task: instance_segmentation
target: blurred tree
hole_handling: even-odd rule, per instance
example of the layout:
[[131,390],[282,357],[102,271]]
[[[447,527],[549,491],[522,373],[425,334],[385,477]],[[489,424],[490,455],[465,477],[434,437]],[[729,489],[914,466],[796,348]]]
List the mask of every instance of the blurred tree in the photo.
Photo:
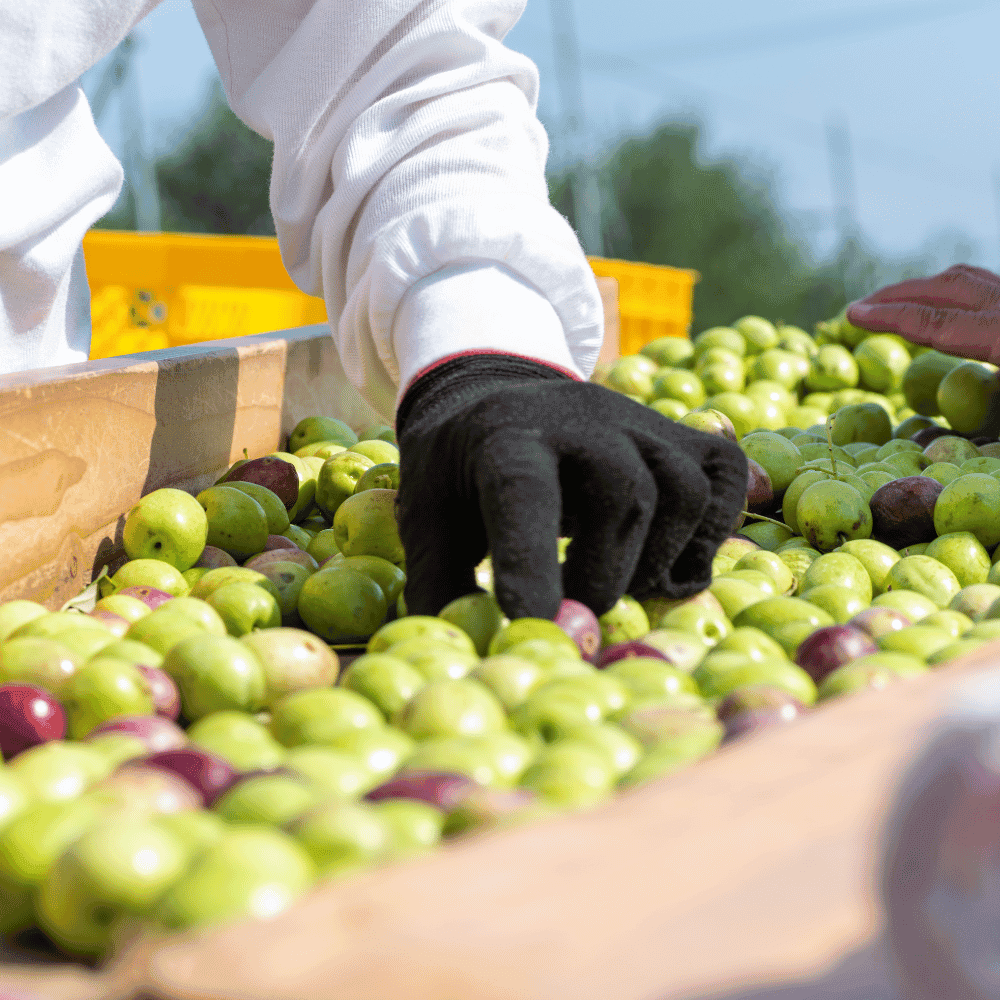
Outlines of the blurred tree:
[[171,154],[157,162],[164,230],[249,235],[274,235],[274,226],[269,207],[269,187],[273,144],[246,127],[228,107],[219,82],[214,80],[206,108],[180,146]]
[[[647,136],[626,139],[606,159],[601,169],[601,182],[611,207],[603,223],[607,256],[696,269],[702,276],[695,290],[695,330],[724,325],[749,312],[810,327],[817,320],[833,315],[844,303],[843,285],[836,267],[817,267],[811,260],[804,242],[795,235],[776,203],[770,177],[754,177],[736,161],[701,162],[699,126],[685,122],[662,125]],[[573,222],[572,196],[566,173],[550,179],[550,195],[556,207]]]
[[[194,121],[173,152],[157,161],[157,169],[163,229],[169,232],[215,233],[249,235],[274,235],[274,226],[269,207],[269,183],[272,159],[272,144],[245,126],[228,107],[218,81],[214,81],[202,112]],[[104,228],[132,229],[135,219],[130,190],[126,184],[115,208],[97,224]]]

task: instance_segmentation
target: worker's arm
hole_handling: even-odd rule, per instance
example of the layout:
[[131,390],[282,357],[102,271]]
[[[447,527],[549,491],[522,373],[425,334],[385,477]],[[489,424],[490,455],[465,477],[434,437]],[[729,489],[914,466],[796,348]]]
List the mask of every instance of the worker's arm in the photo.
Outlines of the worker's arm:
[[[602,307],[593,274],[571,227],[549,204],[545,173],[547,138],[535,114],[538,80],[533,63],[502,45],[525,0],[318,1],[308,6],[270,3],[251,8],[236,0],[195,0],[234,111],[276,145],[270,201],[286,265],[302,289],[325,296],[344,370],[371,403],[388,417],[396,410],[401,452],[400,529],[407,555],[409,609],[434,615],[446,601],[475,589],[472,568],[490,550],[500,603],[507,615],[553,616],[564,593],[604,612],[623,593],[685,595],[707,586],[714,549],[730,530],[746,493],[746,462],[736,445],[675,425],[647,408],[585,381],[595,364],[602,337]],[[557,564],[558,534],[575,536],[564,569]]]
[[123,176],[120,165],[98,132],[78,77],[114,49],[139,19],[155,7],[158,0],[41,0],[0,0],[0,374],[86,361],[90,344],[90,305],[81,241],[88,228],[111,209],[121,189]]
[[[248,125],[275,143],[270,203],[286,266],[300,288],[325,297],[345,373],[387,418],[416,373],[457,351],[493,349],[521,354],[588,376],[596,360],[602,337],[602,307],[595,280],[571,226],[550,205],[544,172],[548,140],[535,114],[538,80],[534,65],[501,41],[522,12],[524,0],[317,0],[313,3],[196,0],[195,4],[233,109]],[[425,322],[393,328],[401,302],[417,285],[448,268],[447,284],[434,279],[431,308],[417,310]]]
[[985,269],[964,265],[956,265],[933,277],[910,280],[886,287],[851,305],[846,313],[850,322],[864,329],[896,333],[917,344],[934,348],[944,353],[1000,364],[1000,277]]

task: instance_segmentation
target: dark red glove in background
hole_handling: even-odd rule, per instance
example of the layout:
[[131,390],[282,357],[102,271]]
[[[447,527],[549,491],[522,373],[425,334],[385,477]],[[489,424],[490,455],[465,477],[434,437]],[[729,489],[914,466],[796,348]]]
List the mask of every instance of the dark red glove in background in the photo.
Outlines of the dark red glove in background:
[[847,317],[852,324],[867,330],[895,333],[917,344],[928,346],[947,354],[1000,364],[1000,276],[984,269],[967,265],[956,265],[933,277],[905,281],[882,289],[848,306]]

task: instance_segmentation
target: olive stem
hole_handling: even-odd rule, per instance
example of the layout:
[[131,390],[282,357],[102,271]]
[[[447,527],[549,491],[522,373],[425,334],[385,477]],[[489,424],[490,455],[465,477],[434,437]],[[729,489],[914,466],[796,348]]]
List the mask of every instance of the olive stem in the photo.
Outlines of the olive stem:
[[834,446],[832,440],[832,428],[835,418],[835,414],[829,414],[826,421],[826,432],[828,447],[830,455],[834,478],[839,479],[834,451]]
[[742,512],[745,516],[777,525],[783,527],[788,527],[785,523],[768,517],[747,511]]

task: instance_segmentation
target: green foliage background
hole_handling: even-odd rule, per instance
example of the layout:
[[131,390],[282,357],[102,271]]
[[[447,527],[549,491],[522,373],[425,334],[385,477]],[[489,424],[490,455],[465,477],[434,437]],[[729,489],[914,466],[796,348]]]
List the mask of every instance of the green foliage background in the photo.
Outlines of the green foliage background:
[[[164,231],[269,236],[275,233],[269,205],[269,184],[273,144],[247,128],[228,107],[218,82],[211,89],[202,112],[194,121],[171,153],[157,161],[156,168],[161,206],[161,224]],[[134,229],[135,213],[128,184],[111,212],[98,223],[99,227],[113,229]]]
[[[806,325],[836,313],[844,303],[844,291],[835,268],[818,267],[810,261],[804,244],[797,240],[776,203],[771,182],[752,176],[735,161],[702,164],[699,154],[700,129],[696,124],[667,123],[647,136],[628,138],[615,148],[599,169],[599,185],[602,191],[605,253],[607,257],[691,268],[702,274],[694,293],[697,329],[727,324],[749,313]],[[571,175],[568,171],[550,179],[550,199],[571,222],[574,218]]]
[[[814,322],[834,315],[848,300],[909,274],[926,273],[934,266],[925,256],[903,261],[885,260],[857,238],[846,240],[828,262],[813,261],[804,237],[778,203],[774,179],[740,160],[723,158],[707,163],[701,151],[701,126],[693,122],[667,122],[647,135],[628,137],[609,150],[598,167],[605,256],[696,269],[702,276],[695,289],[694,332],[752,313],[810,328]],[[171,153],[156,162],[164,231],[272,235],[274,228],[268,202],[272,144],[250,130],[229,110],[219,86],[215,83],[201,112]],[[549,176],[551,202],[573,223],[573,170],[569,168]],[[134,229],[134,211],[127,184],[120,200],[99,226],[118,229]],[[954,248],[942,248],[946,258]]]

